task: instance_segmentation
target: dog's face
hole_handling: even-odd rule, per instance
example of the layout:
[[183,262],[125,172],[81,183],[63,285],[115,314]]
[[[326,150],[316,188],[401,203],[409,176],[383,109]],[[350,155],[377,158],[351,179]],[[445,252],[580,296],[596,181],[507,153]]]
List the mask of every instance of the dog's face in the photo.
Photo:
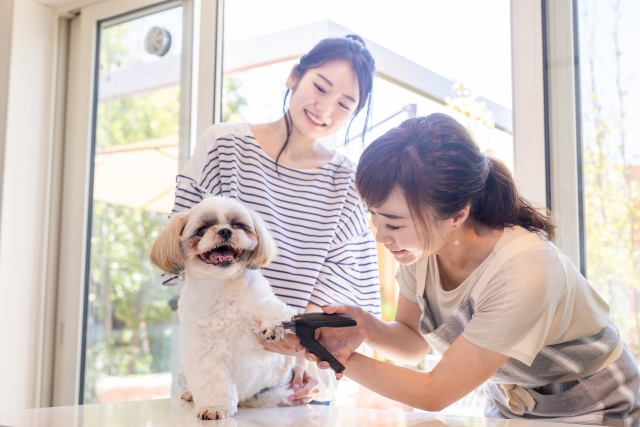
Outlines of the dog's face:
[[276,253],[276,246],[263,220],[254,212],[246,208],[236,200],[220,197],[211,197],[204,200],[187,212],[174,214],[164,227],[150,249],[150,260],[161,269],[172,274],[180,274],[186,270],[191,275],[199,277],[214,277],[224,279],[234,276],[246,268],[254,269],[262,267],[269,263]]

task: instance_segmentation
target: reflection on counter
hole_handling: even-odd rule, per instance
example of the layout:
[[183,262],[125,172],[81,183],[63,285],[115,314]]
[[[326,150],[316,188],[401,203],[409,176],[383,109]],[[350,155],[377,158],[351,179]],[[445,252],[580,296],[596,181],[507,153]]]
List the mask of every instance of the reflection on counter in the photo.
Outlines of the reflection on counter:
[[58,427],[63,426],[86,427],[123,427],[127,426],[164,427],[275,427],[450,427],[544,427],[563,426],[561,424],[532,421],[508,420],[497,420],[478,417],[456,417],[433,413],[425,413],[345,407],[319,406],[311,405],[287,408],[241,408],[234,417],[216,421],[201,421],[196,418],[197,412],[193,403],[183,401],[176,397],[171,399],[37,409],[9,412],[0,412],[0,425],[20,427]]

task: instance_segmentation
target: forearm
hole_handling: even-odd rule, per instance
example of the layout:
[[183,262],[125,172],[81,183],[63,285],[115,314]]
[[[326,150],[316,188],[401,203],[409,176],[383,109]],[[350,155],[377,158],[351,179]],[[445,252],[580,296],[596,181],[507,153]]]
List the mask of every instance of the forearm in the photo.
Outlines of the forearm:
[[358,353],[353,353],[346,362],[345,375],[374,392],[393,400],[398,401],[416,408],[428,411],[440,411],[453,402],[443,393],[435,387],[434,381],[430,373],[414,371],[410,369],[382,362],[369,358]]
[[429,350],[429,346],[425,339],[420,335],[403,323],[398,321],[386,322],[376,318],[372,315],[368,315],[368,330],[369,334],[366,343],[389,359],[395,362],[416,366],[424,360]]
[[479,387],[493,375],[510,357],[475,345],[460,336],[451,345],[431,372],[419,372],[374,360],[354,352],[345,363],[345,374],[354,380],[375,392],[391,399],[428,411],[440,411]]

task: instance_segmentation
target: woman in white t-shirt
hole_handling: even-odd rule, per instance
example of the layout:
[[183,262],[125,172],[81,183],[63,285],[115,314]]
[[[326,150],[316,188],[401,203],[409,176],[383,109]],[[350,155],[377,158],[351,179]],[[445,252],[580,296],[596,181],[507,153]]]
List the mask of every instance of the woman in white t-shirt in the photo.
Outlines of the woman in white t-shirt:
[[[376,240],[386,246],[401,265],[397,277],[401,289],[395,322],[383,322],[354,306],[323,306],[324,312],[349,314],[358,321],[358,327],[343,329],[321,329],[320,342],[346,366],[346,375],[379,394],[429,412],[443,409],[486,382],[487,403],[485,414],[490,417],[556,421],[624,427],[639,424],[639,379],[637,362],[609,319],[608,307],[570,261],[551,241],[555,229],[549,216],[541,213],[517,193],[513,178],[504,165],[482,153],[466,130],[452,118],[442,113],[408,120],[376,140],[363,153],[356,174],[356,185],[371,214],[376,229]],[[354,351],[363,341],[394,362],[415,365],[423,361],[431,346],[443,357],[431,372],[420,372],[374,360]],[[321,369],[329,367],[325,361],[317,361]]]
[[[342,155],[325,146],[320,140],[333,134],[345,125],[349,126],[358,112],[364,112],[368,118],[375,63],[362,38],[354,35],[322,40],[294,66],[287,80],[283,117],[275,122],[262,124],[228,123],[213,125],[205,131],[184,170],[177,178],[174,212],[186,211],[210,194],[233,198],[259,213],[269,226],[278,247],[277,258],[261,271],[279,298],[300,311],[320,311],[320,306],[329,303],[355,303],[374,315],[380,314],[380,302],[375,243],[368,224],[366,210],[355,188],[355,165]],[[293,336],[276,343],[262,342],[267,350],[299,356],[292,383],[293,392],[290,398],[294,404],[319,403],[329,404],[337,382],[329,372],[319,372],[314,364],[308,367],[304,354],[295,350],[297,339]],[[164,278],[164,284],[175,284],[177,276]]]

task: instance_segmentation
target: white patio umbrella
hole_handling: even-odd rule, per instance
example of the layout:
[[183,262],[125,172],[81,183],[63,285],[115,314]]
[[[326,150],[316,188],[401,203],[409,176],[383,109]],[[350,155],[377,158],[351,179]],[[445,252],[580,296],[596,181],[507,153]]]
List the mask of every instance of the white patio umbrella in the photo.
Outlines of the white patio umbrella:
[[173,207],[176,176],[178,172],[178,135],[168,137],[132,143],[98,151],[95,156],[93,196],[95,200],[151,211],[169,213]]

